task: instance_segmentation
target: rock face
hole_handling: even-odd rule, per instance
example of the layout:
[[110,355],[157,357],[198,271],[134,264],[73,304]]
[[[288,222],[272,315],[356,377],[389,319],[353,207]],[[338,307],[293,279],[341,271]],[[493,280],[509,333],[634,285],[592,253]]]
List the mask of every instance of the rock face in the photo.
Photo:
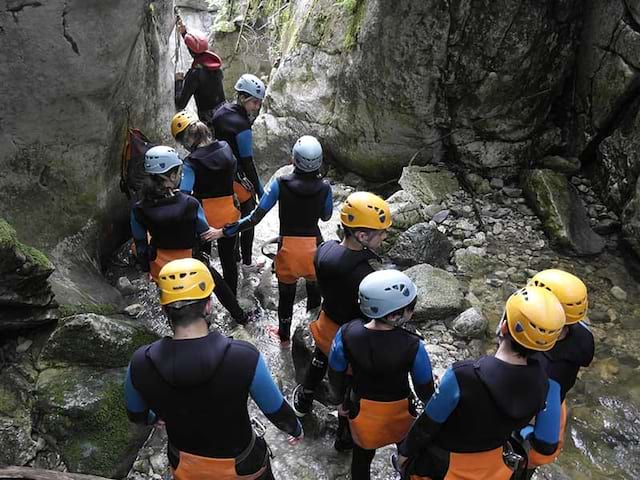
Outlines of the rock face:
[[282,155],[282,145],[289,145],[298,132],[306,131],[323,137],[335,161],[367,177],[381,180],[397,174],[415,155],[420,161],[443,160],[443,145],[436,140],[452,128],[455,132],[446,140],[457,146],[463,164],[477,171],[514,172],[530,154],[533,142],[544,152],[553,141],[545,123],[552,103],[561,90],[573,53],[578,23],[573,13],[579,11],[579,2],[568,0],[553,4],[507,0],[479,3],[465,0],[448,7],[446,3],[434,0],[418,2],[410,1],[359,0],[336,2],[329,0],[299,0],[291,4],[290,20],[282,39],[282,59],[270,82],[268,112],[258,121],[259,141],[257,156],[271,162]]
[[48,251],[61,239],[76,232],[92,217],[98,217],[101,244],[105,244],[115,234],[113,228],[123,217],[113,219],[116,209],[126,215],[126,202],[117,187],[126,118],[157,141],[168,136],[168,122],[173,111],[173,83],[170,52],[166,47],[173,19],[172,2],[150,2],[146,0],[85,1],[73,0],[55,0],[43,2],[17,0],[8,2],[0,13],[0,30],[3,40],[0,63],[5,66],[0,74],[0,95],[3,99],[3,120],[0,132],[0,170],[11,173],[0,178],[0,214],[13,224],[22,237],[32,239],[34,245]]
[[569,183],[564,175],[548,170],[532,170],[527,174],[524,184],[525,195],[536,212],[541,219],[546,232],[552,242],[558,247],[570,250],[579,255],[591,255],[599,253],[605,248],[605,240],[594,232],[591,228],[583,205],[574,187]]
[[[49,365],[70,364],[85,364],[105,368],[121,367],[128,364],[132,354],[139,345],[150,343],[158,338],[152,334],[142,325],[138,322],[121,318],[113,318],[92,314],[84,314],[65,318],[61,320],[45,346],[40,358],[41,362]],[[85,348],[88,343],[92,348]]]
[[426,263],[434,266],[443,268],[449,263],[449,259],[452,249],[452,245],[448,238],[436,228],[426,223],[420,223],[413,226],[406,231],[399,235],[398,239],[388,254],[391,260],[398,265],[405,266],[413,265],[417,263]]
[[459,282],[452,274],[427,264],[421,264],[410,268],[403,272],[415,282],[418,290],[418,300],[413,320],[418,321],[444,320],[461,312],[463,308],[464,299]]
[[51,309],[57,307],[53,300],[54,296],[50,287],[48,280],[54,269],[47,257],[37,250],[20,242],[17,237],[15,230],[4,220],[0,218],[0,331],[14,330],[26,328],[32,328],[50,322],[56,318],[55,311]]

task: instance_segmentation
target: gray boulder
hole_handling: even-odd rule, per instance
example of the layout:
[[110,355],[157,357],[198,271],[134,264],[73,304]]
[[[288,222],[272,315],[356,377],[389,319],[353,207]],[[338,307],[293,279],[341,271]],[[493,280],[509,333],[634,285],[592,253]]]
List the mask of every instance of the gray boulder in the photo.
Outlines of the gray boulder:
[[423,205],[411,194],[404,190],[399,190],[392,195],[386,200],[390,209],[393,222],[392,229],[405,230],[420,222],[427,220],[427,216]]
[[422,264],[409,268],[404,272],[416,283],[418,291],[418,300],[413,320],[418,321],[444,320],[461,312],[464,308],[464,299],[460,283],[452,274],[427,264]]
[[606,244],[605,240],[591,229],[585,208],[574,186],[570,184],[564,175],[550,170],[530,170],[526,176],[523,186],[525,195],[529,203],[542,222],[545,230],[551,241],[556,247],[571,251],[578,255],[591,255],[599,253],[603,250]]
[[456,317],[451,324],[451,329],[456,336],[466,339],[483,338],[487,331],[488,325],[488,321],[480,311],[475,308],[469,308]]
[[66,465],[73,471],[83,473],[92,473],[111,478],[119,478],[125,476],[138,451],[148,434],[151,428],[137,426],[129,422],[123,405],[124,391],[124,377],[126,369],[122,368],[107,370],[75,366],[67,368],[56,369],[52,368],[42,371],[38,378],[36,386],[37,407],[39,412],[37,429],[56,445]]
[[541,168],[548,169],[562,173],[569,174],[575,174],[581,169],[581,163],[578,158],[572,157],[567,158],[557,155],[543,157],[539,162],[539,167]]
[[460,271],[465,273],[482,275],[492,271],[495,264],[487,255],[486,249],[481,247],[470,246],[466,248],[456,250],[454,256],[454,261]]
[[460,190],[460,186],[453,173],[430,166],[421,167],[417,166],[411,166],[403,168],[399,183],[402,188],[409,193],[419,201],[425,205],[440,203],[446,196]]
[[427,223],[420,223],[413,226],[406,231],[400,234],[395,244],[388,253],[389,258],[395,263],[401,266],[406,266],[424,263],[439,267],[444,267],[449,264],[449,259],[453,246],[446,236],[435,227]]
[[83,364],[107,368],[123,367],[127,365],[133,353],[139,346],[153,342],[158,337],[139,322],[126,319],[122,317],[109,317],[93,314],[82,314],[61,319],[41,353],[40,360],[44,365],[77,364]]

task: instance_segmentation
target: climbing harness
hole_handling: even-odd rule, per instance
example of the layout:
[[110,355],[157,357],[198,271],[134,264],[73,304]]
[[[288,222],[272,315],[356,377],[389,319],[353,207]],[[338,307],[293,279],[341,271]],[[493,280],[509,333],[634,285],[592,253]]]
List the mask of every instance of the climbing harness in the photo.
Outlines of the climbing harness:
[[261,247],[261,253],[272,261],[275,260],[277,253],[269,252],[264,249],[273,244],[277,245],[280,241],[280,237],[278,236],[265,241]]

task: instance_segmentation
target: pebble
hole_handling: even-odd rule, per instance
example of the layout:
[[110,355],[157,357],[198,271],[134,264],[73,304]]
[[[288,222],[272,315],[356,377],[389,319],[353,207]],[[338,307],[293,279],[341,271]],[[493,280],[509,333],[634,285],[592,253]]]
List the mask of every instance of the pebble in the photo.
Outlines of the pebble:
[[493,225],[492,231],[494,235],[498,235],[503,231],[503,227],[501,223],[498,222]]
[[505,187],[501,190],[505,193],[504,194],[511,198],[517,198],[522,196],[522,189],[518,188],[509,187]]
[[620,287],[619,286],[615,286],[611,288],[611,294],[617,299],[621,301],[626,301],[627,299],[627,292]]
[[494,216],[498,218],[502,218],[509,215],[511,212],[512,211],[508,208],[500,207],[494,214]]
[[503,179],[499,178],[492,178],[490,182],[491,187],[498,189],[502,189],[504,187],[504,183]]
[[144,309],[144,305],[137,303],[125,307],[124,309],[124,313],[128,315],[133,317],[137,317],[140,313],[141,314]]
[[16,352],[20,354],[24,353],[30,348],[33,343],[33,341],[29,339],[26,339],[17,345],[16,350]]
[[494,275],[500,279],[504,280],[508,278],[509,276],[507,272],[503,271],[497,271],[493,273],[495,274]]
[[487,278],[485,281],[486,284],[495,288],[497,288],[503,285],[504,281],[496,278]]
[[450,213],[450,210],[446,209],[447,210],[442,210],[433,215],[432,220],[433,221],[437,223],[441,223],[446,220]]
[[125,296],[131,295],[131,294],[135,293],[135,288],[132,284],[128,278],[123,276],[117,279],[116,285],[117,289]]

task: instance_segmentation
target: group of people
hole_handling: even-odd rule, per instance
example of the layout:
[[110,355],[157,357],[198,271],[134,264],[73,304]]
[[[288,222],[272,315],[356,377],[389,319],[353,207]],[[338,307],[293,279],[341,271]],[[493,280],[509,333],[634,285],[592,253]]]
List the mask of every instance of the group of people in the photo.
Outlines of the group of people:
[[[140,347],[132,358],[125,379],[126,409],[132,421],[148,424],[163,422],[169,436],[168,456],[175,479],[273,479],[270,450],[247,411],[248,395],[293,446],[304,438],[300,418],[312,413],[314,398],[328,370],[330,389],[325,402],[338,406],[338,426],[333,447],[339,451],[352,451],[351,475],[354,480],[371,478],[370,467],[377,448],[397,444],[393,465],[404,479],[510,479],[516,466],[523,478],[530,477],[535,467],[553,461],[561,451],[566,419],[565,397],[575,383],[580,367],[589,366],[594,354],[594,338],[583,323],[588,306],[586,285],[571,273],[553,269],[540,272],[507,300],[497,331],[499,345],[495,355],[454,363],[439,380],[434,377],[425,339],[403,327],[413,316],[419,293],[411,278],[398,270],[375,270],[374,265],[392,219],[388,203],[370,192],[352,192],[340,207],[342,239],[323,241],[317,224],[332,217],[333,201],[330,184],[320,176],[323,156],[321,143],[313,136],[303,136],[292,146],[293,173],[273,179],[263,190],[252,157],[251,124],[265,95],[265,86],[256,76],[245,74],[236,82],[237,101],[214,106],[198,100],[198,89],[222,75],[208,75],[206,65],[216,64],[203,34],[188,32],[180,22],[179,27],[194,58],[194,66],[181,81],[196,97],[198,116],[180,111],[171,122],[172,135],[190,154],[182,161],[173,147],[154,147],[145,154],[145,169],[149,175],[143,198],[132,209],[131,222],[139,261],[158,285],[160,302],[174,335]],[[236,300],[239,260],[251,269],[252,228],[278,203],[280,228],[275,267],[279,295],[277,336],[284,346],[289,342],[297,280],[306,280],[308,310],[321,306],[318,318],[309,325],[316,346],[301,385],[295,387],[288,402],[274,382],[262,354],[250,343],[229,338],[210,326],[213,292],[238,323],[249,321]],[[213,268],[208,255],[215,239],[222,268],[222,276]],[[184,94],[178,84],[177,107],[184,108]],[[426,406],[419,416],[416,397]],[[241,255],[239,259],[236,236],[240,235]]]

